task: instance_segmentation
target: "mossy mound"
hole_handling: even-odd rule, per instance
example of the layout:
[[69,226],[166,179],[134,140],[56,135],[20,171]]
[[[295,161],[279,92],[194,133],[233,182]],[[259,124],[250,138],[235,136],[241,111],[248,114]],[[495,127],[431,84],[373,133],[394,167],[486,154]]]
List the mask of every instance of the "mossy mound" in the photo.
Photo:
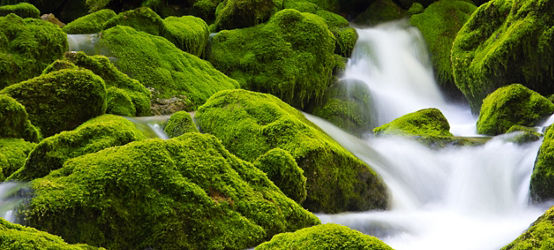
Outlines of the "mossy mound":
[[410,17],[410,23],[420,30],[427,44],[436,76],[441,87],[451,94],[461,95],[454,82],[450,57],[453,42],[459,30],[475,10],[476,6],[467,1],[440,0],[429,5],[423,13],[414,15]]
[[182,111],[172,114],[164,128],[164,132],[171,138],[177,137],[185,133],[192,132],[199,132],[191,116],[188,112]]
[[164,19],[163,22],[165,26],[165,37],[172,42],[179,48],[184,51],[197,56],[202,56],[208,43],[209,37],[209,33],[208,26],[205,21],[198,17],[190,16],[175,17],[171,16]]
[[477,130],[479,134],[494,135],[505,133],[508,129],[514,125],[533,126],[542,119],[546,117],[554,112],[554,104],[546,98],[535,92],[520,84],[512,84],[498,89],[486,97],[483,102],[477,123]]
[[145,116],[150,114],[150,91],[144,87],[141,83],[118,70],[110,61],[106,56],[88,56],[82,52],[69,52],[64,55],[64,60],[58,60],[46,68],[44,73],[48,73],[54,71],[67,68],[82,68],[90,70],[95,74],[102,78],[107,88],[107,113],[128,116]]
[[525,232],[512,242],[506,246],[500,250],[532,250],[539,249],[541,250],[554,249],[554,207],[551,207],[530,226]]
[[32,18],[23,19],[14,14],[10,14],[4,17],[0,17],[0,89],[12,84],[31,78],[40,74],[45,67],[55,60],[61,58],[63,54],[68,48],[67,39],[66,35],[60,28],[53,24],[40,19]]
[[103,30],[105,23],[112,18],[116,16],[116,14],[113,10],[109,9],[103,9],[92,13],[78,18],[69,23],[63,27],[63,31],[69,34],[84,34],[97,33]]
[[202,60],[197,57],[180,50],[164,38],[137,31],[130,27],[124,26],[117,26],[102,32],[102,37],[99,43],[109,49],[112,55],[118,59],[113,62],[121,71],[133,78],[138,80],[147,87],[153,88],[153,98],[165,98],[178,97],[186,103],[185,110],[190,111],[202,104],[213,94],[220,90],[237,88],[238,83],[217,70],[208,62]]
[[67,243],[60,237],[32,228],[10,223],[2,218],[0,218],[0,248],[6,250],[39,249],[77,250],[84,250],[105,249],[103,248],[98,248],[83,244],[76,244],[72,245]]
[[358,25],[374,25],[386,22],[400,19],[406,16],[406,11],[400,7],[392,0],[377,0],[372,2],[366,10],[360,14],[354,19],[354,23]]
[[83,242],[112,249],[242,249],[254,246],[280,232],[292,231],[320,223],[316,217],[285,196],[262,172],[249,163],[241,160],[228,152],[214,136],[195,133],[188,133],[180,137],[168,140],[155,139],[135,142],[123,146],[109,148],[96,153],[84,155],[67,161],[62,168],[45,177],[30,182],[35,193],[27,208],[23,212],[29,225],[61,236],[69,242]]
[[141,7],[139,8],[122,12],[108,20],[104,25],[104,29],[108,29],[117,25],[121,25],[133,27],[136,31],[142,31],[154,35],[162,36],[165,31],[165,26],[162,18],[155,12],[151,9],[147,7]]
[[14,172],[23,166],[28,155],[36,144],[25,141],[21,139],[7,138],[0,138],[0,181],[4,181],[6,177],[10,176]]
[[514,125],[511,127],[506,132],[506,134],[509,134],[514,133],[515,135],[514,137],[510,138],[510,140],[516,143],[520,144],[539,140],[542,136],[542,134],[538,132],[533,128],[523,126],[519,125]]
[[304,171],[304,175],[307,179],[307,197],[302,205],[312,211],[332,212],[370,210],[368,209],[383,209],[387,207],[388,199],[386,189],[379,176],[365,164],[359,160],[339,145],[309,121],[297,110],[273,96],[244,90],[220,91],[214,95],[197,111],[195,118],[201,130],[215,135],[222,140],[226,148],[241,158],[252,162],[269,150],[277,147],[289,151],[299,165]]
[[530,190],[531,196],[534,201],[544,201],[554,199],[554,130],[552,125],[547,130],[537,156],[531,177],[530,186]]
[[26,112],[25,107],[9,96],[0,93],[0,137],[17,138],[23,138],[28,141],[37,142],[40,138],[40,134],[37,128],[31,124],[28,117],[28,113]]
[[313,13],[323,18],[328,26],[329,30],[332,32],[336,39],[335,46],[335,53],[346,58],[350,57],[353,50],[356,42],[358,38],[358,34],[354,28],[350,27],[350,23],[343,17],[337,14],[324,10],[318,10]]
[[215,67],[237,80],[243,88],[270,93],[290,104],[297,107],[303,107],[311,101],[317,101],[321,99],[332,79],[332,75],[336,62],[334,53],[335,47],[335,40],[333,35],[329,30],[324,20],[316,15],[309,13],[303,13],[290,9],[286,9],[276,13],[268,23],[248,28],[219,32],[213,39],[210,52],[208,57]]
[[411,113],[407,114],[392,121],[391,122],[374,129],[374,133],[378,135],[404,135],[428,137],[450,137],[453,135],[449,132],[450,128],[449,123],[442,113],[437,108],[427,108],[429,109],[424,109]]
[[224,0],[217,8],[215,14],[216,18],[214,23],[217,30],[228,29],[232,29],[248,27],[263,23],[269,19],[275,10],[275,6],[273,0]]
[[19,17],[26,18],[39,18],[40,16],[40,11],[33,5],[28,3],[22,2],[24,3],[20,3],[13,5],[8,5],[0,6],[0,16],[4,16],[9,14],[12,13],[18,15]]
[[468,20],[460,30],[453,44],[451,56],[453,72],[456,84],[465,96],[474,111],[478,110],[487,94],[504,85],[511,83],[521,83],[530,88],[545,95],[554,92],[551,81],[554,76],[554,14],[554,5],[553,0],[524,0],[520,1],[506,0],[492,0],[480,6]]
[[360,232],[341,225],[333,224],[323,224],[299,230],[293,233],[284,233],[274,236],[271,240],[256,247],[256,250],[273,249],[347,249],[380,250],[392,250],[392,248],[375,237],[364,234]]
[[63,70],[53,72],[25,81],[7,87],[0,91],[0,94],[5,94],[10,96],[25,106],[27,113],[28,111],[30,121],[39,128],[44,137],[50,136],[61,131],[73,129],[82,123],[105,112],[106,108],[106,91],[104,81],[99,77],[88,70],[63,69]]
[[254,162],[254,166],[266,173],[269,179],[273,181],[274,184],[282,190],[285,195],[299,203],[302,203],[305,199],[307,194],[306,187],[306,178],[303,174],[304,172],[297,164],[294,158],[289,152],[279,148],[275,148],[270,150],[261,156]]
[[133,123],[122,117],[111,115],[104,115],[88,121],[71,131],[65,131],[43,140],[38,144],[30,154],[25,164],[25,166],[9,177],[9,180],[28,181],[48,175],[51,171],[62,168],[64,162],[68,160],[85,154],[97,152],[106,148],[123,145],[135,141],[146,139],[146,137],[137,129]]

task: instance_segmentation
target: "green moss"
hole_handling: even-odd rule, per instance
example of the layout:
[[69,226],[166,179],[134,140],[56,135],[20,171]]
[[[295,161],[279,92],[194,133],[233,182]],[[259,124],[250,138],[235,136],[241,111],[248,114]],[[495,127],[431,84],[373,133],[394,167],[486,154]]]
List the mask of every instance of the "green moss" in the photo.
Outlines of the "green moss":
[[425,8],[424,7],[421,3],[415,2],[409,8],[407,12],[408,15],[410,16],[424,12]]
[[175,17],[171,16],[164,19],[163,22],[165,26],[165,32],[164,37],[165,37],[172,42],[179,48],[184,51],[197,56],[202,56],[208,43],[209,35],[208,25],[201,18],[190,16]]
[[208,57],[215,67],[239,81],[242,87],[252,90],[270,93],[277,96],[286,102],[297,107],[302,107],[311,101],[320,101],[332,79],[332,74],[336,63],[333,52],[335,48],[334,38],[323,19],[313,14],[307,13],[301,13],[295,10],[286,9],[275,14],[268,23],[249,28],[219,32],[213,39],[210,52]]
[[481,5],[472,15],[460,30],[453,44],[451,56],[455,83],[465,96],[474,111],[478,110],[483,99],[488,94],[500,87],[507,84],[518,82],[542,94],[551,94],[554,90],[550,81],[554,78],[554,28],[554,5],[551,0],[494,0]]
[[0,17],[0,89],[12,84],[31,78],[40,74],[45,67],[54,60],[59,59],[68,48],[66,35],[60,28],[53,24],[39,19],[31,18],[23,19],[14,14],[10,14],[4,17]]
[[282,190],[285,195],[299,203],[302,203],[306,198],[307,193],[306,188],[306,178],[303,174],[304,172],[297,164],[294,158],[289,152],[279,148],[273,148],[258,158],[254,161],[254,166],[263,171],[274,184]]
[[4,181],[6,177],[10,176],[14,172],[23,166],[28,155],[34,147],[36,145],[33,143],[27,142],[21,139],[5,138],[0,138],[0,181]]
[[154,35],[161,35],[165,32],[165,28],[163,20],[158,14],[151,9],[147,7],[143,7],[119,13],[118,15],[108,20],[104,25],[104,29],[108,29],[117,25],[123,25],[132,27],[136,30],[145,32]]
[[192,6],[191,11],[194,16],[196,16],[200,17],[207,22],[213,22],[215,19],[215,14],[217,7],[222,1],[223,0],[195,0]]
[[436,76],[440,85],[450,93],[460,93],[455,84],[452,72],[452,67],[450,57],[452,45],[457,33],[470,16],[475,11],[476,6],[469,2],[464,1],[440,0],[429,5],[423,13],[414,15],[410,17],[410,23],[421,31],[428,47]]
[[479,134],[495,135],[505,133],[508,129],[514,125],[533,126],[542,119],[554,112],[554,104],[544,97],[520,84],[512,84],[498,89],[486,97],[483,102],[477,123],[477,130]]
[[277,233],[295,230],[320,223],[316,217],[285,196],[264,174],[250,163],[241,160],[228,152],[215,137],[196,133],[188,133],[180,137],[168,140],[155,139],[136,142],[71,159],[65,163],[63,168],[31,183],[34,195],[27,209],[23,211],[29,225],[61,236],[69,242],[84,242],[112,249],[242,249],[255,246]]
[[29,120],[28,115],[24,106],[19,103],[14,99],[4,94],[0,94],[0,138],[2,137],[23,138],[28,141],[37,142],[40,138],[40,133],[37,128],[33,126]]
[[449,131],[450,127],[447,120],[439,110],[435,108],[431,108],[427,109],[423,109],[412,113],[407,114],[388,123],[374,129],[374,133],[378,135],[392,135],[396,134],[429,137],[451,137],[452,135]]
[[273,96],[244,90],[220,91],[213,96],[197,111],[195,118],[201,130],[215,135],[222,140],[226,148],[243,159],[253,161],[271,149],[280,148],[289,151],[303,171],[307,180],[307,197],[302,205],[312,211],[335,212],[350,210],[382,209],[387,207],[387,195],[385,187],[381,180],[374,171],[343,148],[305,118],[300,112]]
[[273,249],[347,249],[380,250],[392,250],[392,248],[375,237],[367,235],[344,226],[335,224],[325,224],[299,230],[293,233],[285,233],[274,236],[271,240],[256,247],[256,250]]
[[542,134],[537,132],[534,128],[527,127],[519,125],[514,125],[511,127],[506,132],[506,134],[514,133],[515,136],[509,139],[512,141],[520,144],[539,140],[541,138]]
[[530,191],[532,199],[536,201],[544,201],[554,199],[554,130],[552,125],[547,130],[537,156],[530,182]]
[[554,249],[554,207],[551,207],[530,226],[525,232],[512,242],[506,246],[501,249],[503,250],[543,250]]
[[98,248],[82,244],[77,244],[71,245],[67,243],[60,237],[32,228],[10,223],[2,218],[0,218],[0,248],[8,250],[21,250],[44,249],[73,250],[82,250],[105,249],[103,248]]
[[347,58],[350,57],[358,37],[356,30],[350,26],[349,22],[343,17],[334,13],[327,11],[323,10],[319,10],[314,13],[323,18],[336,39],[335,48],[335,53],[342,56]]
[[274,4],[272,0],[223,0],[217,8],[215,15],[216,15],[215,24],[217,30],[241,28],[248,27],[263,23],[269,19],[275,10]]
[[63,27],[63,31],[69,34],[84,34],[95,33],[99,32],[103,29],[105,21],[106,22],[112,18],[116,16],[116,14],[113,10],[109,9],[104,9],[97,11],[87,15],[74,20]]
[[50,136],[61,131],[73,129],[82,123],[93,117],[103,114],[106,109],[106,94],[105,85],[102,79],[88,70],[63,69],[16,84],[10,86],[0,91],[0,94],[5,94],[10,96],[25,106],[32,123],[39,127],[43,136]]
[[357,25],[374,25],[386,22],[400,19],[406,16],[406,11],[400,7],[392,0],[377,0],[372,2],[370,6],[364,11],[355,18],[354,21]]
[[177,137],[185,133],[192,132],[199,132],[191,116],[188,112],[180,111],[173,114],[169,119],[166,124],[164,128],[164,132],[171,138]]
[[104,115],[88,121],[71,131],[65,131],[43,140],[38,144],[30,154],[26,162],[24,167],[9,177],[9,180],[28,181],[48,175],[52,171],[61,168],[64,162],[68,160],[85,154],[97,152],[103,149],[115,146],[124,145],[133,141],[141,140],[146,138],[135,126],[133,123],[122,117],[111,115]]
[[33,5],[28,3],[22,2],[24,3],[20,3],[13,5],[8,5],[0,6],[0,16],[4,16],[13,13],[19,16],[20,17],[25,18],[29,17],[30,18],[39,18],[40,16],[40,11]]
[[164,38],[137,31],[130,27],[122,26],[117,26],[104,31],[99,43],[110,49],[111,54],[118,59],[113,62],[121,71],[133,78],[138,80],[147,87],[153,88],[153,98],[161,98],[180,97],[187,105],[186,110],[191,111],[204,102],[214,93],[220,90],[239,87],[237,82],[218,71],[209,63],[180,50]]

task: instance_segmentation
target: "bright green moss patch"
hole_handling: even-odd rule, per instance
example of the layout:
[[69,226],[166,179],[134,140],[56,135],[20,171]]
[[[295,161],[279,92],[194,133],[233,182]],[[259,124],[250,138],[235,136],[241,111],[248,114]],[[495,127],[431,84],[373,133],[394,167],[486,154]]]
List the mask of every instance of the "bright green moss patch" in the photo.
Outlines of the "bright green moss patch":
[[180,111],[175,113],[171,116],[167,122],[164,128],[164,132],[171,138],[177,137],[185,133],[192,132],[199,132],[191,116],[188,112]]
[[185,102],[187,111],[193,110],[204,102],[214,93],[220,90],[239,87],[237,82],[218,71],[208,62],[202,60],[197,57],[180,50],[164,38],[137,31],[130,27],[122,26],[117,26],[104,31],[99,43],[109,49],[111,53],[117,59],[113,62],[119,69],[130,77],[138,80],[147,87],[153,88],[153,98],[163,98],[178,97]]
[[0,6],[0,16],[4,16],[7,15],[11,13],[18,15],[20,17],[25,18],[29,17],[30,18],[39,18],[40,16],[40,11],[34,5],[27,3],[23,2],[13,5],[8,5]]
[[104,25],[104,29],[108,29],[117,25],[123,25],[132,27],[136,30],[145,32],[154,35],[163,35],[165,27],[162,18],[155,12],[151,9],[147,7],[142,7],[135,9],[119,13],[118,15],[108,20]]
[[66,35],[60,28],[53,24],[39,19],[31,18],[23,19],[14,14],[10,14],[4,17],[0,17],[0,89],[12,84],[31,78],[40,74],[45,67],[54,60],[59,59],[68,48]]
[[110,19],[116,16],[116,14],[113,10],[109,9],[100,10],[74,20],[63,27],[63,31],[69,34],[87,34],[101,32],[99,31],[103,30],[104,24],[106,22]]
[[89,244],[103,246],[109,249],[242,249],[254,246],[281,232],[292,231],[320,223],[316,217],[285,196],[264,174],[250,163],[241,160],[228,152],[214,136],[195,133],[188,133],[180,137],[168,140],[155,139],[136,142],[71,159],[65,163],[63,168],[32,182],[34,195],[27,209],[23,211],[29,225],[61,236],[69,242],[85,242]]
[[217,8],[215,15],[216,15],[215,24],[217,30],[241,28],[252,26],[263,23],[269,19],[273,13],[275,8],[274,4],[272,0],[224,0]]
[[209,35],[208,25],[201,18],[190,16],[175,17],[171,16],[164,19],[163,22],[165,26],[165,32],[164,37],[165,37],[172,42],[179,48],[184,51],[197,56],[202,56],[208,43]]
[[40,134],[37,128],[33,126],[29,120],[28,115],[26,111],[24,106],[19,103],[14,99],[6,95],[0,93],[0,137],[23,138],[28,141],[37,142],[40,138]]
[[270,150],[261,156],[254,162],[254,166],[266,173],[269,179],[273,181],[274,184],[282,190],[285,195],[299,203],[302,203],[306,197],[306,177],[303,176],[304,171],[299,167],[291,154],[287,151],[277,148],[275,148]]
[[375,237],[364,234],[360,232],[341,225],[333,224],[324,224],[299,230],[293,233],[284,233],[274,236],[271,240],[256,247],[256,250],[277,249],[343,249],[378,250],[392,250],[392,248]]
[[452,73],[452,67],[450,59],[452,44],[457,34],[460,29],[476,8],[472,3],[465,1],[440,0],[429,5],[423,13],[414,15],[410,17],[410,23],[420,30],[428,46],[436,76],[440,85],[450,93],[459,93],[459,91],[454,83],[454,79]]
[[295,10],[287,9],[275,14],[268,23],[249,28],[219,32],[213,39],[210,52],[208,57],[215,67],[237,80],[243,88],[270,93],[290,104],[297,107],[302,107],[311,101],[317,101],[321,99],[332,79],[333,70],[336,64],[335,58],[333,53],[335,49],[335,39],[322,18],[310,13],[301,13]]
[[460,30],[453,44],[451,56],[455,83],[465,96],[474,111],[478,110],[483,99],[497,88],[515,82],[520,83],[542,94],[550,94],[554,91],[551,82],[554,77],[554,14],[554,5],[551,0],[494,0],[481,5],[468,20]]
[[428,109],[424,109],[411,113],[407,114],[388,123],[374,129],[374,133],[378,135],[394,134],[430,137],[451,137],[452,135],[449,131],[450,127],[447,120],[439,110],[435,108],[430,108]]
[[106,109],[106,93],[104,81],[99,77],[88,70],[63,69],[12,85],[0,91],[0,94],[5,94],[10,96],[25,106],[25,108],[29,115],[31,122],[39,128],[43,136],[47,137],[64,130],[71,130],[91,118],[95,117],[104,113]]
[[554,207],[551,207],[530,226],[525,232],[512,242],[506,246],[501,249],[503,250],[533,250],[537,249],[541,250],[554,249]]
[[122,117],[111,115],[104,115],[88,121],[71,131],[65,131],[43,140],[38,144],[30,154],[23,168],[9,178],[11,180],[24,181],[28,181],[48,175],[52,171],[61,168],[64,162],[72,158],[86,154],[96,152],[109,147],[124,145],[133,141],[141,140],[146,138],[135,126],[133,123]]
[[372,2],[367,9],[360,14],[354,19],[354,23],[361,25],[375,25],[381,23],[400,19],[406,16],[406,11],[400,7],[392,0],[377,0]]
[[271,149],[278,148],[289,151],[296,161],[299,167],[304,170],[304,175],[307,179],[307,197],[302,205],[312,211],[335,212],[353,210],[383,209],[387,207],[387,195],[385,187],[380,178],[369,167],[343,148],[310,122],[297,110],[288,105],[274,96],[242,90],[220,91],[210,98],[197,112],[195,118],[200,128],[203,132],[214,134],[222,141],[226,148],[241,158],[252,162]]
[[542,119],[546,117],[554,112],[554,104],[544,97],[520,84],[512,84],[498,89],[486,97],[483,101],[477,125],[477,130],[479,134],[495,135],[505,133],[508,129],[514,125],[533,126]]
[[554,130],[552,125],[547,130],[537,156],[530,182],[530,191],[532,199],[536,201],[544,201],[554,199]]
[[10,176],[14,172],[23,166],[28,155],[31,151],[34,148],[35,144],[22,140],[24,139],[4,138],[0,138],[0,181],[4,181],[6,177]]
[[349,22],[343,17],[334,13],[327,11],[323,10],[319,10],[314,13],[323,18],[336,39],[335,46],[335,53],[346,58],[350,57],[358,37],[356,30],[350,26]]

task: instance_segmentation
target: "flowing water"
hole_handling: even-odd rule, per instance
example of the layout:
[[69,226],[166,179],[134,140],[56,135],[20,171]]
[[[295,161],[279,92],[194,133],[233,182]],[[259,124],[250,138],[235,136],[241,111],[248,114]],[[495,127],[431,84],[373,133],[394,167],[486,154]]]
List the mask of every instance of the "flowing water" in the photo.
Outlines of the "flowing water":
[[[318,214],[323,223],[339,223],[378,237],[396,249],[498,249],[510,242],[525,230],[551,204],[529,205],[529,181],[535,159],[541,141],[519,144],[509,141],[511,135],[496,136],[481,146],[451,146],[441,149],[431,149],[415,141],[400,137],[371,137],[363,139],[352,136],[327,122],[314,116],[305,115],[313,122],[319,126],[342,145],[371,166],[382,177],[388,188],[391,200],[391,209],[387,211],[373,211],[330,215]],[[429,107],[439,108],[451,123],[451,132],[457,135],[474,136],[476,118],[472,116],[468,106],[448,103],[442,96],[436,85],[422,38],[418,31],[404,22],[395,22],[372,28],[358,29],[359,39],[342,78],[365,82],[371,91],[377,126],[410,112]]]
[[159,116],[137,117],[125,117],[129,120],[134,123],[137,128],[144,134],[149,138],[155,138],[168,139],[168,136],[163,129],[165,125],[164,125],[170,117],[168,114],[164,116]]

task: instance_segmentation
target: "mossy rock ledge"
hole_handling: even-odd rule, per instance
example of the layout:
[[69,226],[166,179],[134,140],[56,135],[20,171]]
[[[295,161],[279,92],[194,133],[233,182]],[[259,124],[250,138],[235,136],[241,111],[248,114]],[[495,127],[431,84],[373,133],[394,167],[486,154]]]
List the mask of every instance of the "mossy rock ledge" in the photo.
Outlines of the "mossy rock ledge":
[[539,202],[554,199],[554,130],[552,125],[547,130],[537,156],[531,177],[530,186],[530,191],[532,199]]
[[36,144],[19,139],[13,138],[0,138],[0,181],[4,181],[6,177],[10,176],[14,172],[19,169],[23,166],[30,152],[32,151]]
[[173,114],[169,119],[164,127],[164,132],[171,138],[177,137],[185,133],[192,132],[199,132],[193,120],[191,115],[187,112],[183,111],[180,111]]
[[19,17],[26,18],[39,18],[40,16],[40,11],[34,5],[24,2],[16,4],[0,6],[0,16],[4,16],[9,14],[12,13],[18,15]]
[[284,195],[266,176],[261,170],[229,153],[215,136],[196,133],[188,133],[177,138],[167,140],[155,139],[133,142],[123,146],[109,148],[96,153],[88,154],[66,161],[61,169],[51,172],[48,176],[34,180],[30,183],[35,195],[22,211],[29,226],[61,236],[68,242],[81,242],[113,249],[243,249],[256,246],[276,234],[319,224],[318,218]]
[[69,23],[61,29],[68,34],[86,34],[97,33],[103,30],[105,23],[109,20],[117,15],[113,10],[109,9],[104,9],[97,11],[84,16],[78,18]]
[[380,177],[369,167],[339,145],[316,126],[309,121],[297,110],[272,95],[253,92],[245,90],[231,90],[219,92],[210,98],[197,112],[195,118],[202,132],[210,133],[221,139],[226,148],[242,159],[252,162],[271,149],[280,148],[289,152],[294,158],[299,167],[303,169],[304,175],[307,179],[307,199],[301,204],[311,211],[320,212],[362,211],[372,209],[386,209],[388,204],[388,197],[386,188]]
[[38,142],[40,138],[40,133],[36,127],[30,122],[28,114],[24,106],[9,96],[4,94],[0,94],[0,137],[13,138],[22,138],[28,141],[34,142]]
[[525,232],[512,242],[506,246],[500,250],[532,250],[539,249],[541,250],[554,249],[554,207],[551,207],[530,226]]
[[411,113],[407,114],[379,127],[378,127],[373,130],[376,135],[406,135],[411,136],[434,137],[450,137],[453,135],[449,132],[450,128],[449,123],[440,110],[433,108],[427,108],[429,109],[424,109]]

